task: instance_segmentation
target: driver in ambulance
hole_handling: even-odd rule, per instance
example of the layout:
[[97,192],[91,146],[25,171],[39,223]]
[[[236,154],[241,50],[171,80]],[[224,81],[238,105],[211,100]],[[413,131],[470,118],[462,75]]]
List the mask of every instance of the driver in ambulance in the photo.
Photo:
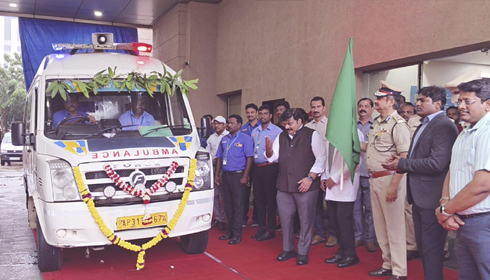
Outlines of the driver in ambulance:
[[53,128],[56,129],[60,122],[63,120],[71,117],[80,116],[80,118],[66,123],[67,124],[73,124],[85,117],[89,119],[88,123],[93,124],[97,124],[96,119],[92,116],[90,116],[86,113],[78,109],[79,105],[79,96],[76,94],[68,94],[66,99],[63,103],[65,109],[55,112],[53,116]]

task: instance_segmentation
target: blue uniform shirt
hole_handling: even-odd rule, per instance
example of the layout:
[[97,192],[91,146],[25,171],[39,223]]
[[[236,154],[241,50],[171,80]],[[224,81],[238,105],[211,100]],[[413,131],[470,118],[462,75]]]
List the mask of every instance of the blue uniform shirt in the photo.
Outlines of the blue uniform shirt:
[[223,171],[237,171],[244,170],[246,166],[246,161],[248,157],[253,157],[253,145],[252,138],[244,133],[238,132],[232,139],[231,134],[226,135],[222,138],[217,151],[216,157],[222,159],[222,167]]
[[[265,130],[263,130],[261,125],[252,130],[252,137],[254,145],[254,161],[256,164],[267,163],[269,162],[265,156],[266,144],[265,146],[266,141],[265,138],[266,136],[273,142],[280,133],[282,133],[282,129],[270,122]],[[277,163],[277,159],[273,162]]]
[[[64,109],[65,110],[58,111],[54,113],[53,118],[53,128],[57,128],[57,127],[61,121],[72,116],[68,111]],[[82,111],[78,110],[77,115],[80,116],[88,116],[88,114]],[[85,123],[89,123],[91,122],[87,122]]]
[[155,121],[152,115],[148,113],[145,111],[142,116],[138,118],[133,114],[132,110],[129,110],[122,114],[119,118],[119,122],[120,122],[122,126],[126,126],[128,127],[123,127],[122,130],[138,130],[140,126],[153,126],[155,125]]
[[255,126],[253,126],[249,123],[251,122],[248,122],[244,125],[242,126],[241,131],[243,133],[248,134],[246,135],[251,136],[253,130],[262,124],[258,121],[257,122]]

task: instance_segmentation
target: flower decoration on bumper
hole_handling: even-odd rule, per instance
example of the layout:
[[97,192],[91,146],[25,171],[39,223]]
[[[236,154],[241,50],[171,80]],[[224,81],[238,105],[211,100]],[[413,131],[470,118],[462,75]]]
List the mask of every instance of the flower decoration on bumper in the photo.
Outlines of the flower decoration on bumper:
[[[74,172],[77,185],[84,202],[85,202],[92,216],[102,232],[112,244],[117,245],[123,248],[131,251],[138,252],[137,264],[136,265],[137,270],[143,269],[145,265],[145,260],[146,250],[151,248],[156,245],[165,238],[167,238],[170,233],[175,227],[184,210],[193,187],[197,160],[192,158],[189,170],[188,179],[181,201],[173,217],[167,225],[151,240],[141,246],[130,243],[120,238],[111,231],[106,225],[96,209],[95,204],[90,193],[87,189],[78,166],[74,168]],[[164,176],[169,172],[170,168]]]

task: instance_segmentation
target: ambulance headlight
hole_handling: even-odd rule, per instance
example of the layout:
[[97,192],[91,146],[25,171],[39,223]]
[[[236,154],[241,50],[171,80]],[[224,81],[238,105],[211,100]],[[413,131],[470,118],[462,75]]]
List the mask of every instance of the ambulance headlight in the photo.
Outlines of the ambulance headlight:
[[210,158],[209,153],[205,152],[198,152],[196,155],[196,159],[197,159],[194,184],[194,189],[198,190],[202,190],[211,188],[211,177],[212,179],[211,173],[212,171]]
[[71,166],[67,162],[60,160],[54,160],[48,162],[50,170],[53,196],[53,200],[56,201],[79,200],[80,196],[73,173]]

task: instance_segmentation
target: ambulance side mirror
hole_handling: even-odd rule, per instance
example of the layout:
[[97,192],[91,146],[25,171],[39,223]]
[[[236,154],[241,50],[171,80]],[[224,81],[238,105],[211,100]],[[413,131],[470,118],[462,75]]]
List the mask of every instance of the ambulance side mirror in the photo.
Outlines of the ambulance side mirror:
[[212,133],[211,122],[210,124],[209,118],[208,118],[204,116],[204,117],[201,118],[201,133],[200,137],[203,138],[209,138],[209,137]]

